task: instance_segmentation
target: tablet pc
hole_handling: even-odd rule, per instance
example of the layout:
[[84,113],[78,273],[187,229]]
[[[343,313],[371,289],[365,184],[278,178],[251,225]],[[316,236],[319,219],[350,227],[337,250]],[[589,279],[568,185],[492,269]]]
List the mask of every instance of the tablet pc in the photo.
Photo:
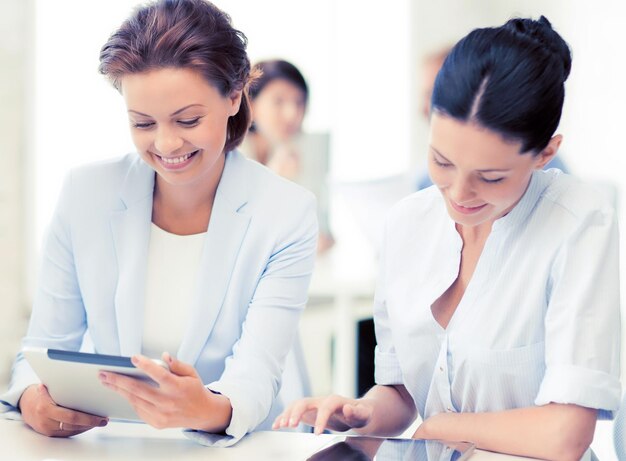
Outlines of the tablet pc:
[[402,439],[356,436],[341,437],[342,441],[333,440],[331,444],[313,454],[307,461],[402,461],[406,460],[417,461],[464,461],[469,459],[474,450],[474,444],[466,442],[455,442],[436,440]]
[[[130,357],[126,357],[67,351],[52,349],[27,347],[22,351],[24,356],[43,384],[45,384],[53,400],[60,406],[116,420],[139,421],[140,419],[126,399],[103,385],[98,377],[99,371],[109,371],[133,377],[155,385],[158,385],[141,370],[135,367],[132,363]],[[168,370],[167,365],[158,359],[154,361]]]

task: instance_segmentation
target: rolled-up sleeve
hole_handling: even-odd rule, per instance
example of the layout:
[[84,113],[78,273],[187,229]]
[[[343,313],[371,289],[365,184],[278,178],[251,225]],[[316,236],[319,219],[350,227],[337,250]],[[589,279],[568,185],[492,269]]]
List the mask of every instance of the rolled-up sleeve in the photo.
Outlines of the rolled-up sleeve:
[[610,419],[619,406],[621,397],[620,372],[620,305],[619,282],[619,238],[616,218],[613,209],[598,209],[589,213],[559,250],[552,269],[551,280],[552,285],[545,319],[546,355],[546,370],[535,403],[541,405],[551,403],[574,404],[599,410],[599,418]]
[[386,237],[387,233],[385,230],[385,237],[383,241],[383,248],[381,252],[378,278],[375,292],[373,312],[377,345],[375,349],[375,382],[380,385],[389,385],[402,384],[402,374],[393,343],[392,330],[389,323],[389,317],[387,309],[385,270],[386,259],[385,257]]

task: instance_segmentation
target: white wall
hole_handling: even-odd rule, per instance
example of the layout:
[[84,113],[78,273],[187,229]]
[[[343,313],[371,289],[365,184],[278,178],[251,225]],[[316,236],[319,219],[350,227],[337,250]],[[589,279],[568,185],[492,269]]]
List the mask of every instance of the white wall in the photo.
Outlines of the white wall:
[[23,267],[25,247],[23,220],[25,197],[23,187],[23,178],[26,161],[24,145],[24,127],[27,122],[24,111],[24,101],[26,93],[26,80],[28,33],[27,16],[30,11],[30,2],[21,0],[8,0],[3,3],[3,11],[0,17],[0,102],[0,162],[1,166],[0,171],[0,304],[2,312],[0,327],[0,389],[8,377],[9,365],[15,352],[18,339],[25,324],[26,317],[23,307]]
[[[71,166],[99,159],[122,155],[133,150],[121,97],[97,72],[99,50],[116,25],[120,24],[136,2],[119,0],[110,0],[98,7],[93,1],[88,3],[78,0],[60,0],[53,2],[42,0],[35,0],[34,101],[32,111],[34,122],[31,132],[31,155],[33,159],[34,168],[28,184],[34,191],[34,228],[31,244],[38,247],[55,205],[63,178]],[[34,254],[27,272],[31,293],[37,256]]]

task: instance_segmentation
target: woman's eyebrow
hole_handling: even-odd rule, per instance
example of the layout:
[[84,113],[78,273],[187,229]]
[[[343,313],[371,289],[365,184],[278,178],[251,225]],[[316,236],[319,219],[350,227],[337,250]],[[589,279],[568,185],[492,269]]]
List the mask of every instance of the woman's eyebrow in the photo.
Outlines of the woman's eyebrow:
[[[179,114],[180,113],[189,108],[198,106],[199,107],[205,107],[201,104],[190,104],[188,105],[183,107],[170,114],[170,116],[174,116]],[[128,109],[129,114],[131,112],[141,116],[149,117],[151,116],[132,109]]]
[[483,169],[479,170],[475,170],[482,173],[497,172],[507,172],[511,170],[509,169]]
[[187,109],[193,107],[206,107],[201,104],[197,104],[190,104],[179,109],[170,115],[171,116],[173,116],[177,115]]
[[135,110],[130,109],[126,112],[133,113],[134,113],[138,115],[146,117],[151,117],[148,115]]
[[430,146],[430,147],[435,153],[441,157],[442,157],[446,162],[453,163],[448,159],[439,151],[431,145]]
[[[475,170],[481,173],[498,172],[502,173],[503,172],[507,172],[511,170],[509,169],[502,169],[491,168],[487,169],[483,169]],[[449,163],[453,163],[448,159],[439,151],[431,145],[430,148],[445,161]]]

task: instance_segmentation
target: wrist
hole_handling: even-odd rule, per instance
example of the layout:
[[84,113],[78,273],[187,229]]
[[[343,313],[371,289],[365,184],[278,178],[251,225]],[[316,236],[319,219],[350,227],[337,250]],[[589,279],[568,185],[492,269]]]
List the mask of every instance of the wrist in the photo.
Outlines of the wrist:
[[439,413],[425,420],[417,429],[412,438],[427,439],[446,439],[445,435],[444,437],[446,421],[455,415],[451,413]]
[[230,424],[232,417],[232,407],[229,399],[225,396],[206,388],[204,409],[200,419],[193,429],[212,433],[223,433]]
[[28,406],[28,401],[33,390],[36,392],[38,384],[32,384],[25,388],[21,395],[20,396],[16,406],[17,406],[18,411],[23,412],[23,407],[24,405]]

